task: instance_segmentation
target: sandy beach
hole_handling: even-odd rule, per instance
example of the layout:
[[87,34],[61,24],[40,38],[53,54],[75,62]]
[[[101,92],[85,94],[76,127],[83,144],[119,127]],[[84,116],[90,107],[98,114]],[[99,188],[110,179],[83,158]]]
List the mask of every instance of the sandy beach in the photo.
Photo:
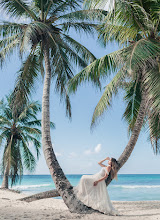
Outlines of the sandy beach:
[[99,220],[105,220],[103,219],[114,220],[118,219],[127,220],[160,220],[160,201],[151,201],[125,202],[121,202],[113,201],[113,205],[118,210],[121,215],[119,216],[109,216],[97,213],[84,215],[80,214],[73,214],[69,212],[66,206],[62,200],[58,199],[45,199],[28,203],[23,201],[18,201],[18,199],[22,198],[27,195],[4,190],[0,190],[0,218],[1,220],[5,219],[12,220],[30,219],[37,220],[43,219],[46,220],[50,219],[55,220],[64,219],[75,219],[94,220],[92,219]]

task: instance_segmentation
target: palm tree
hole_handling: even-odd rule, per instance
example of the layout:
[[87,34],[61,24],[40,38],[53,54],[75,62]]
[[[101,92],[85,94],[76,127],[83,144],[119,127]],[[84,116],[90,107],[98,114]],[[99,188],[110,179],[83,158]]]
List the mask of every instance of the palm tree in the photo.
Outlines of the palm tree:
[[[73,67],[78,66],[82,68],[86,67],[89,63],[95,60],[95,56],[85,47],[79,43],[68,34],[68,32],[71,28],[79,33],[84,33],[93,34],[97,27],[97,23],[103,19],[103,14],[98,10],[81,10],[82,1],[70,0],[65,1],[63,0],[34,0],[30,1],[18,0],[1,0],[0,5],[5,12],[12,17],[19,18],[28,18],[28,22],[22,23],[3,22],[0,26],[0,30],[3,37],[0,43],[1,46],[0,57],[1,64],[3,64],[5,58],[11,54],[14,49],[18,48],[21,56],[26,50],[30,52],[19,71],[14,94],[14,106],[20,106],[25,101],[27,101],[29,94],[34,87],[34,83],[40,71],[44,79],[44,83],[42,103],[42,142],[44,155],[52,177],[59,193],[62,197],[65,203],[72,212],[79,212],[88,211],[89,209],[80,202],[73,193],[72,186],[66,178],[57,160],[52,147],[50,132],[50,116],[49,107],[51,78],[55,79],[56,91],[60,93],[61,98],[64,98],[66,103],[66,112],[69,117],[71,117],[71,109],[70,100],[66,90],[66,84],[73,76],[74,71]],[[44,71],[43,61],[45,65],[45,69]],[[23,100],[21,104],[20,100]]]
[[12,100],[12,96],[8,96],[6,104],[3,99],[0,103],[0,146],[4,148],[3,153],[2,162],[2,166],[3,180],[1,188],[8,188],[8,179],[11,178],[11,186],[21,179],[23,172],[24,168],[31,172],[35,170],[36,164],[36,159],[33,154],[33,153],[30,149],[32,144],[36,152],[37,160],[39,157],[41,145],[39,140],[41,137],[41,131],[37,128],[41,126],[41,120],[38,120],[36,115],[41,109],[40,105],[36,102],[31,102],[23,106],[23,110],[19,112],[18,117],[14,117],[13,111]]
[[[142,126],[147,126],[150,133],[150,138],[153,149],[156,154],[160,151],[159,143],[160,135],[160,94],[159,90],[160,86],[160,40],[159,36],[160,32],[160,13],[160,1],[157,0],[153,1],[142,1],[114,0],[114,3],[108,12],[104,23],[99,28],[101,40],[105,42],[112,41],[116,41],[123,46],[121,49],[96,60],[69,81],[69,92],[75,92],[82,81],[88,81],[99,77],[103,79],[114,73],[115,75],[109,84],[105,88],[105,90],[101,98],[94,111],[91,125],[92,129],[102,115],[110,106],[112,101],[112,97],[118,93],[122,89],[125,93],[124,99],[125,98],[127,106],[123,116],[127,121],[129,125],[130,138],[128,143],[118,160],[119,164],[116,170],[119,170],[129,158],[134,148],[141,130]],[[103,2],[99,0],[92,1],[86,0],[86,5],[89,7],[98,7]],[[107,186],[112,180],[110,174],[106,181]]]

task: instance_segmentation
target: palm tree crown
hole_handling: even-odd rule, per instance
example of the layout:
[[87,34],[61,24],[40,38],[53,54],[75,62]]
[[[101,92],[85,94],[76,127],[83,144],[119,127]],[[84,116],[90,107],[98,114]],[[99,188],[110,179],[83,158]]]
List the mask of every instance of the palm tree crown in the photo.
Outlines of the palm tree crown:
[[21,68],[18,72],[18,75],[16,83],[15,96],[15,105],[19,103],[20,98],[27,99],[34,86],[35,81],[40,71],[43,78],[44,74],[44,46],[48,45],[52,77],[54,78],[56,87],[55,88],[57,92],[59,92],[61,97],[65,99],[66,104],[67,114],[71,117],[71,110],[70,101],[66,91],[66,82],[73,77],[75,71],[73,66],[77,65],[82,68],[87,66],[88,63],[95,60],[95,56],[85,47],[71,37],[68,33],[71,28],[80,33],[84,32],[92,35],[97,26],[97,21],[103,20],[103,14],[98,11],[100,10],[82,10],[81,7],[82,1],[68,0],[66,1],[62,0],[58,1],[52,0],[38,0],[28,1],[18,0],[14,1],[10,0],[1,0],[0,5],[5,12],[10,16],[14,18],[25,18],[29,19],[29,23],[21,23],[3,22],[0,26],[0,31],[3,37],[3,38],[0,42],[1,47],[0,52],[0,61],[2,65],[6,58],[9,57],[12,52],[18,47],[21,56],[23,55],[26,49],[31,52],[26,57]]
[[36,102],[31,102],[24,106],[22,111],[20,112],[18,117],[14,117],[12,104],[11,95],[7,97],[7,103],[5,103],[3,99],[0,104],[0,146],[4,148],[3,152],[2,167],[2,172],[4,175],[7,169],[7,176],[10,176],[11,180],[11,185],[16,183],[19,178],[23,175],[24,168],[30,171],[34,171],[36,164],[36,160],[34,156],[32,151],[30,150],[31,146],[36,152],[37,159],[39,157],[41,145],[40,141],[41,135],[41,131],[37,128],[41,126],[41,120],[38,120],[36,115],[41,109],[40,105]]
[[[129,131],[132,133],[137,117],[142,100],[142,96],[145,97],[146,102],[145,111],[145,116],[143,124],[147,126],[150,133],[150,139],[155,153],[159,153],[160,149],[159,143],[160,137],[160,95],[159,91],[160,85],[160,64],[159,60],[160,54],[160,28],[159,21],[160,3],[158,0],[152,1],[149,0],[145,1],[130,1],[126,0],[120,1],[115,1],[111,8],[108,12],[104,23],[99,28],[100,35],[99,36],[104,43],[110,41],[117,41],[123,48],[96,60],[74,77],[70,82],[69,91],[76,91],[77,87],[82,81],[91,80],[96,77],[99,77],[104,80],[110,74],[116,73],[112,80],[105,88],[105,90],[100,100],[95,109],[92,120],[92,126],[96,123],[98,118],[106,111],[111,104],[113,95],[116,95],[119,89],[124,89],[127,106],[123,116],[127,121],[129,125]],[[86,5],[89,7],[98,7],[102,2],[104,5],[104,1],[96,0],[94,1],[86,0]]]

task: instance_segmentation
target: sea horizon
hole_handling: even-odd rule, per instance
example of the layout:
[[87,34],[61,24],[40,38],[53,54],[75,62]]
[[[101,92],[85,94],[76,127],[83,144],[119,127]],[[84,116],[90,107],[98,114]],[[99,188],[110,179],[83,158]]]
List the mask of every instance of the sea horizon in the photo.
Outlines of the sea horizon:
[[[160,173],[152,173],[154,174],[150,173],[146,173],[148,174],[142,173],[137,173],[139,174],[135,173],[125,173],[121,174],[117,174],[120,175],[160,175]],[[95,173],[65,173],[65,175],[92,175]],[[37,176],[41,175],[46,176],[44,175],[48,176],[52,176],[49,174],[25,174],[22,176],[32,176],[35,175],[33,176],[39,175]],[[1,177],[3,175],[0,175],[0,179]]]
[[[118,201],[146,201],[155,200],[159,201],[160,199],[160,174],[118,174],[118,181],[114,180],[111,183],[107,188],[111,200]],[[45,174],[30,174],[28,175],[24,174],[20,184],[19,182],[10,189],[12,189],[21,191],[23,193],[30,195],[50,190],[55,189],[55,186],[53,181],[51,177],[51,175]],[[90,175],[88,174],[66,174],[67,177],[70,182],[74,187],[78,184],[80,179],[82,175]],[[0,185],[2,181],[2,178],[0,178]]]

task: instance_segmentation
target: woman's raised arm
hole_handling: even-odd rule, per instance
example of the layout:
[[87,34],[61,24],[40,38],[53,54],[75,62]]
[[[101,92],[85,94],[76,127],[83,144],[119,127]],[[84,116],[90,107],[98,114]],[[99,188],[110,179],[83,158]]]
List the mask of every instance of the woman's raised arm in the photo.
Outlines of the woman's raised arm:
[[97,163],[102,167],[106,167],[106,165],[102,164],[104,161],[109,160],[111,159],[108,157],[107,157],[103,160],[102,160],[99,162]]

